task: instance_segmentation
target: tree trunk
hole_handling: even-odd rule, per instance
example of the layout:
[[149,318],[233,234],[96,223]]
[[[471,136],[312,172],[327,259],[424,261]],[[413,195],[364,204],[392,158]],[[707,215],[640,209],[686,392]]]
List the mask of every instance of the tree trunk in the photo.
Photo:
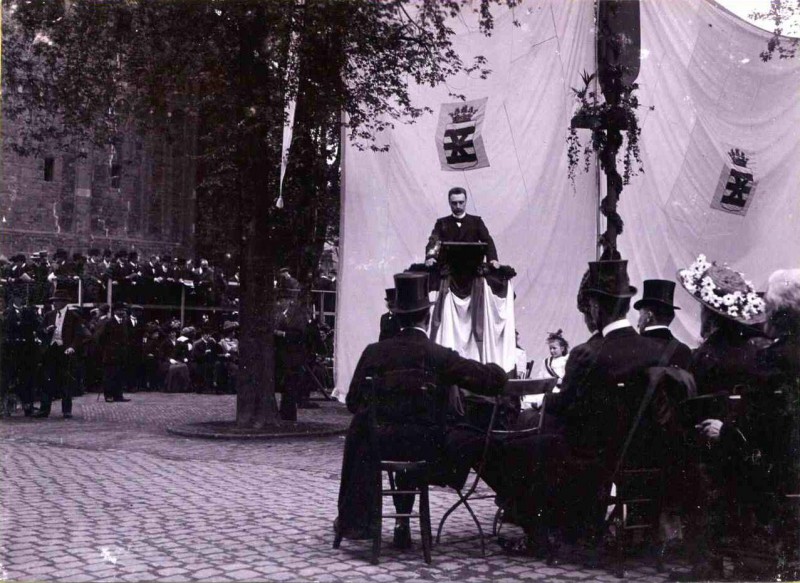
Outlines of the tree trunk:
[[[242,236],[239,345],[240,365],[237,381],[237,426],[258,429],[277,422],[278,418],[275,396],[274,305],[274,277],[277,254],[275,201],[277,197],[283,124],[283,104],[285,89],[282,74],[284,66],[273,72],[256,55],[267,45],[286,60],[290,35],[290,26],[280,27],[266,17],[263,5],[254,5],[252,18],[243,26],[236,83],[238,87],[240,137],[238,149],[239,190],[244,221]],[[269,119],[272,123],[259,123],[248,113],[254,108],[262,108],[271,114],[260,118]]]

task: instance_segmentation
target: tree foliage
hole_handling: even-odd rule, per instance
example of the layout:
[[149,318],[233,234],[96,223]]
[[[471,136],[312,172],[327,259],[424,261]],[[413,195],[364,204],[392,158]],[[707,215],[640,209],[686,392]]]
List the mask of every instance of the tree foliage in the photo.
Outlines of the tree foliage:
[[[407,81],[437,86],[456,73],[467,71],[484,76],[489,72],[483,57],[465,64],[452,47],[449,21],[465,9],[479,12],[481,31],[488,34],[493,25],[490,0],[468,3],[463,0],[199,0],[12,0],[3,4],[3,74],[4,116],[18,121],[19,134],[4,136],[5,146],[30,155],[55,146],[74,150],[87,142],[111,146],[126,123],[142,131],[171,132],[176,118],[191,117],[197,123],[199,147],[198,215],[214,218],[203,227],[221,245],[236,246],[242,265],[242,362],[237,416],[241,425],[262,425],[274,419],[271,307],[274,266],[289,260],[301,271],[311,268],[325,238],[334,235],[338,221],[340,135],[343,127],[356,146],[383,149],[373,139],[399,120],[412,121],[424,112],[412,103]],[[283,210],[276,207],[286,105],[289,98],[297,99],[297,114]]]
[[770,21],[774,24],[773,37],[768,41],[767,48],[759,55],[763,61],[770,61],[776,54],[781,59],[791,58],[795,56],[800,38],[800,26],[797,21],[800,17],[800,0],[771,0],[769,9],[765,12],[754,12],[750,15],[753,19]]

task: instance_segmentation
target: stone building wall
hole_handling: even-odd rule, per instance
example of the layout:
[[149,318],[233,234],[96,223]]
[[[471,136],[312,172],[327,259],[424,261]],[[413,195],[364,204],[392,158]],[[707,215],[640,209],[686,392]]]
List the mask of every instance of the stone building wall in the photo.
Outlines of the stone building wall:
[[[57,248],[64,248],[71,254],[77,252],[86,253],[89,248],[137,250],[141,254],[168,252],[191,257],[194,248],[196,124],[191,119],[175,116],[171,131],[143,136],[127,131],[113,148],[95,148],[84,157],[65,151],[39,157],[21,157],[4,148],[0,181],[0,253],[7,255],[45,250],[51,253]],[[14,130],[4,123],[4,132]]]

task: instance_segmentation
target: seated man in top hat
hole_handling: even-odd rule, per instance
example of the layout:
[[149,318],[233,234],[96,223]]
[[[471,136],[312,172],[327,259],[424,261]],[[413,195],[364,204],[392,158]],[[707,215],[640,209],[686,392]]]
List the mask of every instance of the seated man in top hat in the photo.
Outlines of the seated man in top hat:
[[[593,513],[599,482],[605,472],[612,470],[628,431],[634,420],[642,398],[647,368],[662,365],[663,348],[659,342],[639,336],[627,318],[631,298],[637,291],[629,282],[626,268],[627,260],[590,262],[590,273],[585,294],[589,319],[595,328],[601,331],[602,340],[574,347],[568,361],[561,391],[547,395],[545,401],[547,415],[559,418],[554,431],[511,443],[504,447],[503,458],[507,467],[517,467],[513,482],[502,495],[513,499],[528,538],[508,544],[508,550],[528,552],[543,541],[537,538],[548,528],[562,526],[573,517],[585,519]],[[663,394],[657,392],[651,407],[664,415],[657,417],[667,423],[671,418],[666,410],[669,404]],[[571,471],[580,466],[595,468],[591,474],[570,479]],[[570,460],[580,461],[578,467]]]
[[[640,334],[644,337],[654,339],[666,345],[675,339],[669,327],[675,316],[675,310],[681,309],[673,304],[675,283],[667,280],[653,279],[643,281],[643,297],[632,306],[639,312],[638,327]],[[678,341],[678,345],[671,358],[669,364],[688,371],[691,361],[691,349],[685,344]]]
[[[346,400],[348,409],[355,414],[346,438],[338,507],[339,515],[334,528],[346,538],[366,537],[375,518],[373,514],[375,497],[380,495],[374,478],[378,459],[432,461],[442,471],[441,482],[456,487],[462,487],[471,466],[481,455],[484,434],[445,425],[449,387],[457,385],[473,392],[489,395],[497,394],[506,382],[506,373],[496,364],[483,364],[460,357],[456,352],[436,344],[428,338],[426,331],[430,317],[427,273],[416,272],[395,274],[396,299],[391,309],[399,321],[402,330],[392,338],[369,345],[362,354],[355,371]],[[391,393],[381,401],[383,416],[392,420],[380,426],[377,438],[380,451],[375,453],[370,446],[367,400],[365,394],[367,378],[393,379],[393,388],[410,396],[402,399]],[[406,549],[411,543],[408,518],[398,520],[395,530],[395,546]],[[414,503],[413,494],[394,497],[398,513],[410,513]],[[423,397],[418,389],[421,375],[430,380],[430,388]],[[382,385],[376,382],[376,391],[380,391]]]
[[436,264],[441,243],[448,242],[481,242],[486,243],[486,259],[495,269],[499,267],[498,256],[495,244],[488,230],[481,217],[467,214],[466,209],[467,194],[465,189],[461,187],[453,187],[448,193],[448,200],[452,211],[451,215],[437,219],[426,246],[426,266],[430,267]]

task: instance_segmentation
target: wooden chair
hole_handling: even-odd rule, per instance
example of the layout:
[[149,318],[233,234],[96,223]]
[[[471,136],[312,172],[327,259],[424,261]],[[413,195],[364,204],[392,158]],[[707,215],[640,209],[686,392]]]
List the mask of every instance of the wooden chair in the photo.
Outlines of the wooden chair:
[[[540,415],[538,425],[521,429],[511,429],[505,430],[495,429],[499,406],[503,397],[515,397],[520,398],[527,395],[543,394],[552,390],[556,383],[556,379],[537,380],[525,380],[510,379],[506,384],[501,393],[495,397],[490,419],[485,436],[483,450],[480,462],[475,469],[475,476],[466,491],[462,490],[455,490],[459,499],[448,509],[442,517],[437,529],[436,542],[439,543],[445,522],[456,509],[462,506],[468,511],[477,528],[480,540],[482,556],[485,556],[485,535],[481,524],[470,504],[470,500],[494,499],[496,494],[475,494],[482,477],[492,443],[502,439],[510,439],[538,433],[541,429],[545,415],[544,406],[540,409]],[[495,513],[492,530],[493,535],[498,534],[503,508]]]
[[[371,563],[378,565],[382,543],[383,518],[419,518],[424,561],[431,564],[431,527],[429,503],[429,488],[426,475],[430,472],[430,464],[425,461],[405,461],[389,460],[380,458],[377,465],[374,478],[376,491],[381,494],[375,497],[374,519],[370,533],[372,542]],[[377,394],[381,393],[386,398],[392,391],[387,388],[385,380],[367,376],[364,394],[367,402],[368,430],[373,451],[380,452],[378,440],[378,426],[381,419]],[[404,495],[418,495],[419,512],[399,513],[383,513],[383,498]],[[398,377],[405,374],[403,382],[420,387],[418,390],[425,391],[429,380],[427,374],[423,369],[419,371],[393,371]],[[418,486],[410,489],[397,489],[396,484],[396,476],[402,473],[413,473],[418,479]],[[336,532],[333,547],[338,550],[343,538],[341,532]],[[384,488],[383,478],[384,472],[388,475],[389,489]],[[406,389],[404,397],[418,389]]]

